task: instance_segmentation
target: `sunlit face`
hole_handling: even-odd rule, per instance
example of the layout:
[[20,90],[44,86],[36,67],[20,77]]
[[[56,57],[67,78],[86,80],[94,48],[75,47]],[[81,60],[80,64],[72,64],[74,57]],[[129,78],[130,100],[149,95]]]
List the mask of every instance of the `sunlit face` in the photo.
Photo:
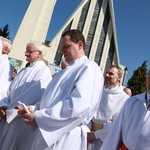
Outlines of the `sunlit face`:
[[10,51],[11,47],[11,41],[3,37],[0,37],[2,42],[2,54],[4,54],[8,55]]
[[71,62],[76,59],[79,58],[80,54],[81,46],[83,49],[83,44],[80,43],[82,42],[75,43],[70,40],[70,36],[67,35],[63,37],[62,38],[60,42],[61,51],[64,56],[64,57],[67,62]]
[[39,50],[35,50],[34,45],[35,44],[31,44],[26,47],[25,57],[26,55],[26,60],[30,63],[37,61],[42,59],[42,54]]
[[2,52],[2,54],[7,54],[11,51],[10,50],[7,45],[3,45]]
[[119,81],[120,81],[121,77],[118,73],[118,71],[116,67],[112,67],[114,68],[110,68],[109,71],[108,69],[105,75],[105,85],[109,87],[110,85],[110,87],[114,87],[114,86],[118,85]]

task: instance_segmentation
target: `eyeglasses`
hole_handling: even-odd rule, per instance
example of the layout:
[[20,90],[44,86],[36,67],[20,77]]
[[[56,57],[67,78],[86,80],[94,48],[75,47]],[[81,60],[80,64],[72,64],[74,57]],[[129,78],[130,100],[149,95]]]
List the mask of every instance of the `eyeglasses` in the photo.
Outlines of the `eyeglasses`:
[[33,51],[29,51],[23,52],[26,54],[31,54],[40,50],[35,50]]

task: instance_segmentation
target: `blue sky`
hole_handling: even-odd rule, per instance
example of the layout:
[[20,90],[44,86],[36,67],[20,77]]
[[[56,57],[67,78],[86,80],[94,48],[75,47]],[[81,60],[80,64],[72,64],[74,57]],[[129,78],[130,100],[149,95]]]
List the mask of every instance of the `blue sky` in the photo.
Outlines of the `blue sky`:
[[[128,67],[128,72],[126,81],[130,78],[134,70],[138,68],[146,60],[150,60],[150,8],[150,0],[114,0],[114,5],[116,24],[118,44],[120,60],[120,63]],[[0,7],[0,27],[2,27],[8,23],[10,30],[10,37],[12,42],[18,29],[22,19],[29,4],[31,0],[2,0]],[[51,40],[54,35],[55,35],[66,20],[72,13],[81,1],[82,0],[57,0],[57,1],[47,36],[47,40]],[[147,66],[150,67],[150,61]]]

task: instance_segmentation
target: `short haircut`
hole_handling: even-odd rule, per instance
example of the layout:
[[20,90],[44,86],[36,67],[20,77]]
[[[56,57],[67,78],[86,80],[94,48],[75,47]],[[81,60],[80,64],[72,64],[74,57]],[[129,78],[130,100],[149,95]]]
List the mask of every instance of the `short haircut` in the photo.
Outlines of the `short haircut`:
[[37,50],[41,52],[42,53],[44,49],[44,45],[41,43],[43,42],[35,41],[34,40],[29,42],[28,41],[27,46],[33,44],[34,46],[34,50]]
[[12,44],[10,40],[2,36],[0,36],[2,42],[3,48],[4,46],[8,47],[9,51],[10,51]]
[[77,42],[82,41],[84,50],[85,48],[85,40],[84,36],[81,31],[80,31],[76,29],[73,29],[66,31],[62,34],[62,38],[63,37],[67,35],[70,36],[71,41],[75,43],[79,43]]
[[123,71],[121,67],[117,65],[111,65],[110,68],[116,68],[118,71],[118,75],[122,76],[123,75]]

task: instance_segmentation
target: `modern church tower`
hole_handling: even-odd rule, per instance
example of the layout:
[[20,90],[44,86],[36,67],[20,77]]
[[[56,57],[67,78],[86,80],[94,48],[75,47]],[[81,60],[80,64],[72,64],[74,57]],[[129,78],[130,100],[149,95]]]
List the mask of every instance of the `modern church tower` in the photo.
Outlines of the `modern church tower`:
[[31,40],[36,40],[41,42],[45,42],[45,40],[49,27],[49,26],[53,11],[56,1],[57,0],[31,0],[30,4],[28,8],[20,26],[13,42],[12,49],[9,55],[11,58],[15,58],[16,59],[12,59],[13,63],[18,66],[24,67],[26,62],[25,60],[24,51],[25,53],[26,44]]
[[[86,54],[90,60],[94,60],[100,67],[103,73],[104,73],[107,68],[112,64],[119,65],[125,70],[124,66],[120,65],[119,59],[117,39],[116,34],[115,17],[114,15],[113,0],[81,0],[81,2],[74,12],[51,41],[49,47],[45,47],[46,52],[45,53],[45,59],[48,60],[51,65],[52,73],[56,72],[63,58],[61,52],[60,54],[60,49],[59,44],[62,33],[63,32],[69,29],[79,29],[84,34],[86,42]],[[57,0],[31,0],[31,2],[14,40],[13,45],[11,52],[10,57],[17,59],[19,61],[15,61],[17,65],[23,61],[21,67],[24,67],[26,62],[24,54],[25,48],[27,42],[32,39],[44,42],[46,37],[54,7]],[[63,6],[63,0],[62,3]]]
[[119,63],[119,59],[117,42],[116,33],[115,21],[113,4],[112,0],[82,0],[78,7],[60,30],[53,39],[50,44],[50,47],[48,51],[47,50],[46,59],[49,60],[54,61],[52,62],[59,66],[62,59],[62,54],[60,53],[59,44],[60,39],[62,32],[63,32],[69,29],[79,29],[84,34],[86,41],[86,54],[90,60],[94,60],[100,67],[103,72],[112,64],[114,64],[118,65]]

